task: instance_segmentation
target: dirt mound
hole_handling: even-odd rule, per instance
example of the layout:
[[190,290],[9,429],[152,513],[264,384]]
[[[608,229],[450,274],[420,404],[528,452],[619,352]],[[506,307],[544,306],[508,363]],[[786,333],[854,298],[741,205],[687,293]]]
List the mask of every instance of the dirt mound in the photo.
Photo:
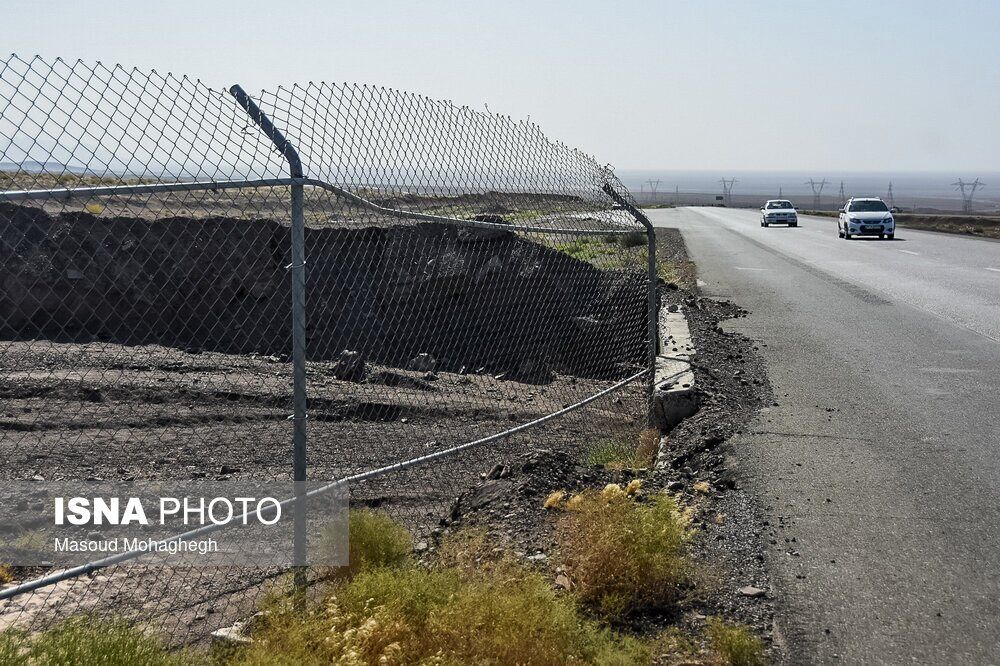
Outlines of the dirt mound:
[[[439,369],[506,373],[512,378],[545,382],[552,371],[591,377],[619,377],[643,363],[645,284],[641,272],[603,270],[510,232],[459,228],[451,225],[419,224],[387,228],[307,229],[308,351],[311,360],[333,359],[345,349],[357,350],[367,359],[404,368],[418,354],[430,354]],[[43,337],[66,342],[112,341],[130,345],[157,344],[185,349],[286,356],[290,352],[289,229],[272,220],[166,218],[153,221],[125,217],[99,218],[80,211],[53,216],[34,208],[0,203],[0,336],[11,340]]]

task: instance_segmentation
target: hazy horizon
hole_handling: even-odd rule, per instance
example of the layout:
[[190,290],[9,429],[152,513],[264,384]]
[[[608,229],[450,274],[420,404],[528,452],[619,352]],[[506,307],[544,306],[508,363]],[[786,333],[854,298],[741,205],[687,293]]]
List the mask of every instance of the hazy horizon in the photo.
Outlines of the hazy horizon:
[[970,177],[997,170],[1000,136],[995,120],[1000,110],[1000,71],[988,64],[1000,61],[1000,3],[960,0],[944,6],[928,0],[908,2],[787,3],[769,0],[753,3],[666,3],[649,0],[614,5],[588,0],[537,4],[519,1],[472,6],[432,0],[417,5],[385,1],[319,4],[293,0],[277,5],[254,0],[196,3],[186,0],[140,7],[116,1],[96,5],[58,1],[43,4],[9,1],[0,33],[8,52],[119,63],[189,75],[221,89],[237,81],[250,91],[313,80],[348,81],[389,86],[537,122],[545,133],[623,170],[800,171],[822,176],[836,171],[947,172]]

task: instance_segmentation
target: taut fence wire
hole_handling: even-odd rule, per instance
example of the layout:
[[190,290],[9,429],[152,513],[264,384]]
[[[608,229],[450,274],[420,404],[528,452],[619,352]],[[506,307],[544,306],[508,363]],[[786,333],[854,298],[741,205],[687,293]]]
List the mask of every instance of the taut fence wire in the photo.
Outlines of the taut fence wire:
[[[0,63],[0,474],[5,482],[76,480],[119,484],[179,480],[311,481],[322,488],[349,487],[351,507],[383,511],[429,539],[452,527],[468,494],[491,470],[531,466],[546,455],[565,454],[582,459],[590,447],[633,439],[646,424],[657,338],[655,238],[651,226],[613,172],[582,152],[550,140],[533,124],[373,85],[309,83],[250,95],[238,85],[220,90],[186,77],[109,65],[11,56]],[[287,571],[274,567],[192,567],[173,563],[167,554],[122,553],[75,568],[12,567],[13,581],[0,588],[0,629],[39,630],[80,612],[155,626],[176,645],[193,643],[248,615]],[[296,506],[295,562],[304,563],[307,524],[301,500]],[[293,566],[295,585],[307,585],[306,569]],[[31,537],[4,525],[6,539]]]

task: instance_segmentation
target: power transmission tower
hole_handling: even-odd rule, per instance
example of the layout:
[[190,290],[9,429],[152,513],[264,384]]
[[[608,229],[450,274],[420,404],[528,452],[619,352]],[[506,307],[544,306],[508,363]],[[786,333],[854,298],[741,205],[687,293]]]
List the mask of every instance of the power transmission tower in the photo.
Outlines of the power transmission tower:
[[655,199],[657,190],[662,181],[658,179],[655,181],[651,179],[647,181],[650,186],[651,190],[651,202],[656,203]]
[[728,180],[724,178],[719,181],[723,187],[723,192],[724,202],[726,206],[731,206],[731,200],[732,190],[735,184],[738,182],[736,178],[728,179]]
[[818,210],[820,208],[821,194],[824,187],[828,182],[825,178],[821,181],[818,182],[811,178],[805,183],[811,186],[813,194],[813,206],[814,210]]
[[975,192],[986,184],[980,182],[978,176],[976,180],[970,183],[965,182],[960,178],[952,185],[961,191],[963,202],[963,212],[968,213],[973,213],[973,206],[972,202]]
[[673,205],[676,207],[678,205],[679,199],[679,186],[675,184],[675,189]]
[[782,199],[783,197],[783,189],[779,184],[779,199]]
[[889,181],[887,196],[889,200],[889,204],[890,208],[895,208],[894,202],[893,187],[892,181]]
[[840,183],[839,194],[839,199],[842,205],[846,202],[846,198],[845,191],[844,182],[842,179]]

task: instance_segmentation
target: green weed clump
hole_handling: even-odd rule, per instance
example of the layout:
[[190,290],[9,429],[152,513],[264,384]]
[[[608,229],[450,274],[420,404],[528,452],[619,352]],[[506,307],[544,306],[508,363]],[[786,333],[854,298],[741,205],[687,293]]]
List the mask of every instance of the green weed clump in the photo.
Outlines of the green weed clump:
[[[405,528],[383,513],[366,510],[352,510],[349,515],[349,545],[347,566],[335,569],[329,572],[332,577],[349,577],[361,570],[367,568],[400,566],[407,562],[412,552],[412,537]],[[322,535],[320,548],[326,551],[325,555],[332,559],[337,537],[333,532],[327,531]],[[340,529],[337,525],[329,530]]]
[[692,565],[687,553],[690,538],[689,517],[671,496],[659,494],[650,503],[640,503],[623,493],[594,493],[590,492],[569,499],[567,512],[558,520],[556,533],[561,552],[581,600],[607,617],[617,620],[640,610],[666,608],[676,603],[691,579]]
[[761,639],[753,634],[745,627],[727,624],[718,618],[709,618],[707,633],[713,650],[719,654],[725,664],[729,666],[761,666],[765,663],[764,656],[764,647]]
[[597,443],[588,450],[585,457],[586,464],[612,470],[637,469],[645,469],[652,466],[659,447],[659,440],[658,431],[650,428],[642,430],[639,434],[637,443],[633,444],[623,439],[609,440]]
[[22,633],[6,632],[0,635],[0,663],[13,666],[73,666],[85,664],[99,664],[103,666],[178,666],[192,663],[191,654],[185,657],[168,653],[161,641],[151,637],[122,621],[97,620],[82,615],[66,621],[30,639]]
[[630,248],[644,246],[648,244],[646,233],[642,231],[633,231],[617,236],[617,241],[620,247],[625,248]]

